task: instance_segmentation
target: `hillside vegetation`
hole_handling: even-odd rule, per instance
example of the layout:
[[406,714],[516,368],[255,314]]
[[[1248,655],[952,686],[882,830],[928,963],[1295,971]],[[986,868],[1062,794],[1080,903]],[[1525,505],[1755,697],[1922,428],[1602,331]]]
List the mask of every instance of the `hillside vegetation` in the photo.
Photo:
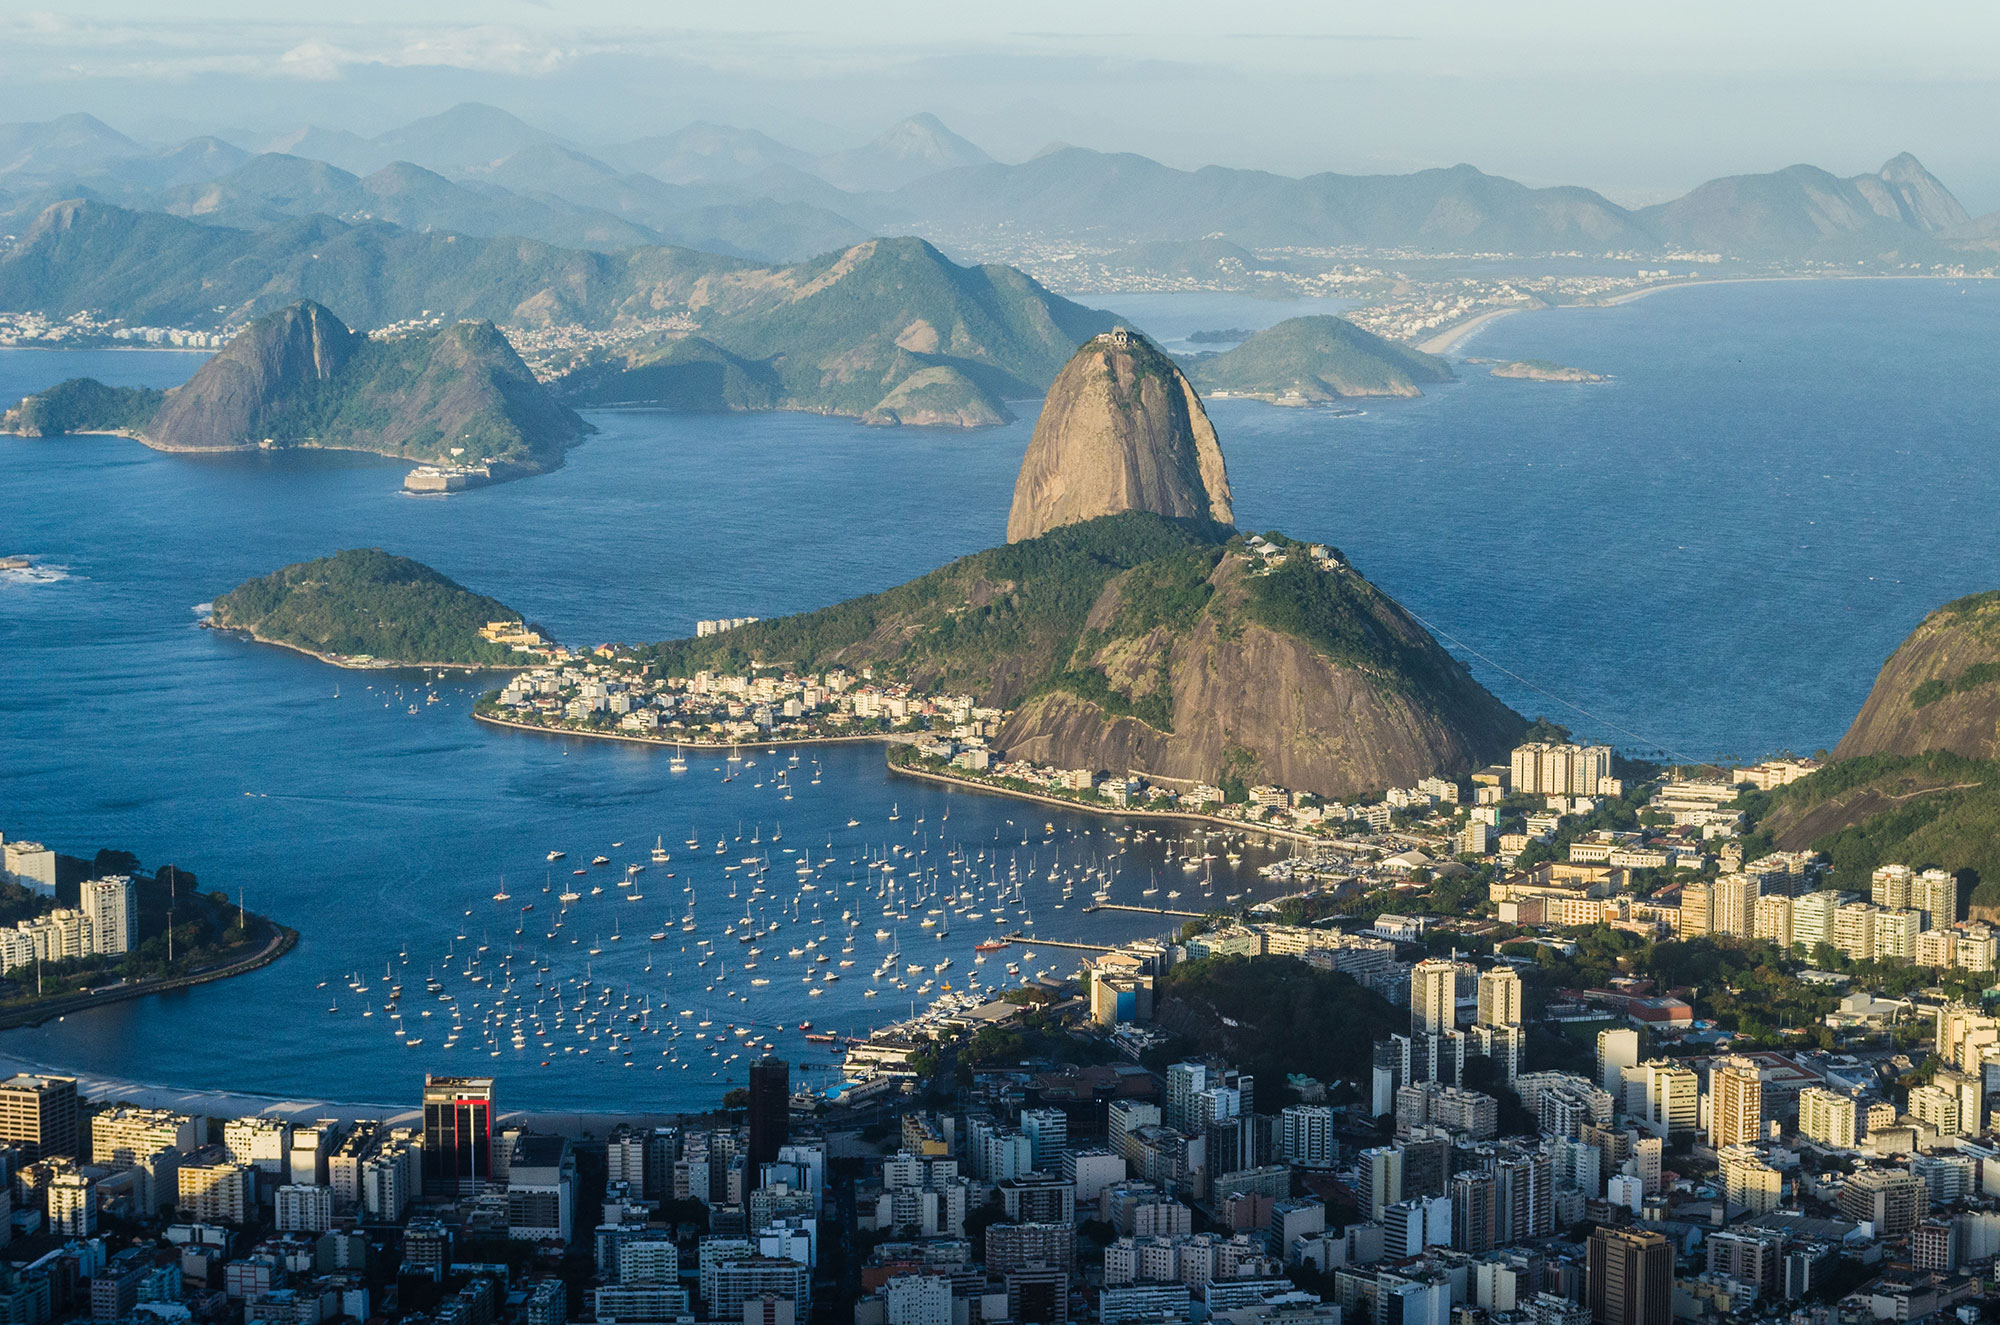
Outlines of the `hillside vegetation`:
[[1840,758],[1884,754],[1909,755],[1943,749],[1975,759],[2000,759],[2000,592],[1989,591],[1956,599],[1926,616],[1886,661],[1861,710],[1833,753]]
[[1218,547],[1227,531],[1135,512],[1060,528],[1039,538],[974,554],[900,586],[808,613],[765,621],[714,636],[658,644],[640,652],[668,675],[689,675],[702,668],[737,671],[756,666],[817,670],[832,665],[869,666],[917,684],[969,691],[1004,706],[1051,682],[1073,651],[1106,584],[1121,573],[1160,559]]
[[91,378],[73,378],[27,398],[0,418],[0,430],[26,436],[51,436],[95,432],[136,432],[156,414],[166,393],[153,388],[111,387]]
[[213,626],[246,631],[261,641],[288,645],[314,653],[412,664],[507,665],[520,663],[520,655],[479,637],[479,628],[492,620],[520,620],[519,614],[496,600],[474,593],[419,562],[371,548],[340,551],[331,557],[295,564],[240,585],[214,601]]
[[1453,373],[1444,360],[1378,337],[1343,319],[1331,316],[1309,316],[1282,321],[1223,354],[1191,364],[1188,375],[1203,392],[1255,397],[1272,403],[1311,404],[1355,397],[1420,395],[1420,385],[1452,381]]
[[1744,803],[1756,832],[1781,849],[1811,849],[1825,852],[1832,864],[1832,884],[1865,892],[1872,870],[1885,862],[1972,872],[1982,881],[1979,892],[2000,905],[2000,761],[1976,760],[1941,750],[1913,756],[1879,755],[1839,761],[1787,787],[1746,796]]
[[[1157,1023],[1194,1042],[1200,1053],[1219,1056],[1258,1077],[1260,1100],[1266,1083],[1277,1088],[1289,1073],[1300,1073],[1324,1082],[1364,1079],[1369,1071],[1373,1041],[1407,1027],[1407,1017],[1386,1000],[1343,974],[1320,970],[1296,958],[1223,956],[1179,963],[1164,976],[1158,994]],[[1330,1033],[1306,1034],[1301,1029],[1317,1027]]]
[[995,743],[1012,758],[1206,781],[1234,775],[1333,796],[1404,784],[1440,771],[1455,775],[1497,757],[1515,741],[1526,724],[1485,690],[1392,601],[1350,568],[1319,569],[1297,548],[1285,567],[1268,575],[1240,537],[1223,527],[1129,511],[1076,523],[965,558],[907,584],[815,612],[755,624],[717,636],[664,643],[639,651],[665,675],[771,666],[808,672],[836,664],[973,695],[986,704],[1013,709]]

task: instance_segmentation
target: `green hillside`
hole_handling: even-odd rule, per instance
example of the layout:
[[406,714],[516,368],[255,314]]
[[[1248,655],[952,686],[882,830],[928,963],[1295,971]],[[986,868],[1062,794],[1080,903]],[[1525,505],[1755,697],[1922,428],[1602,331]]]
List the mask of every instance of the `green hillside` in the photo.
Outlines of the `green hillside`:
[[1010,712],[994,743],[1012,758],[1213,782],[1230,770],[1242,777],[1338,797],[1408,783],[1436,773],[1459,775],[1505,754],[1526,727],[1391,600],[1347,566],[1315,563],[1299,547],[1275,573],[1245,539],[1223,526],[1129,511],[1073,523],[965,558],[901,586],[817,611],[638,650],[664,676],[770,667],[814,672],[837,664],[931,689],[958,691]]
[[265,425],[275,438],[312,440],[318,446],[368,450],[422,460],[451,460],[453,450],[463,450],[463,459],[551,468],[560,463],[563,449],[590,429],[537,382],[491,323],[467,322],[391,340],[364,340],[339,375],[306,383],[289,393]]
[[53,436],[77,433],[138,431],[155,415],[166,393],[152,388],[110,387],[92,378],[74,378],[26,398],[0,418],[0,431],[29,436]]
[[1841,760],[1787,787],[1747,796],[1744,803],[1759,836],[1784,849],[1811,849],[1825,852],[1832,864],[1832,883],[1865,892],[1871,872],[1885,862],[1976,873],[1993,902],[2000,905],[2000,761],[1975,760],[1941,750],[1912,756],[1880,755]]
[[303,301],[254,321],[180,387],[168,392],[113,389],[89,379],[74,380],[27,399],[0,424],[15,431],[123,430],[160,449],[210,451],[296,446],[365,451],[414,460],[505,466],[502,477],[559,466],[565,449],[592,429],[541,385],[491,323],[466,322],[378,341],[352,332],[322,306]]
[[1056,529],[1038,538],[973,554],[901,586],[812,612],[760,622],[715,636],[662,643],[640,651],[667,675],[690,675],[701,669],[740,671],[753,666],[784,666],[802,669],[869,665],[925,684],[989,695],[1003,704],[1054,682],[1082,636],[1091,608],[1112,578],[1146,563],[1187,554],[1214,555],[1227,531],[1198,528],[1144,513],[1130,512]]
[[365,656],[377,661],[412,664],[517,665],[521,655],[479,637],[479,628],[492,620],[519,620],[519,614],[496,600],[472,592],[423,564],[376,549],[353,549],[326,558],[295,564],[240,585],[214,601],[213,626],[246,631],[261,641],[283,644],[322,655]]
[[1255,335],[1234,349],[1190,365],[1189,376],[1203,393],[1249,396],[1275,403],[1310,404],[1355,397],[1419,395],[1419,385],[1450,381],[1453,373],[1443,360],[1378,337],[1341,318],[1323,315],[1289,319]]

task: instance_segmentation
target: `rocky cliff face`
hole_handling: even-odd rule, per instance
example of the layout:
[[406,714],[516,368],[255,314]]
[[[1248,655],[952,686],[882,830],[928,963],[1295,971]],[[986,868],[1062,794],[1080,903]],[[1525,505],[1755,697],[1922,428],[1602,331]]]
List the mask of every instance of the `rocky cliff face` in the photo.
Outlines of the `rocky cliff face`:
[[1089,340],[1069,359],[1050,388],[1017,480],[1008,523],[1009,542],[1031,539],[1060,526],[1130,510],[1147,511],[1168,517],[1232,523],[1231,495],[1219,443],[1196,392],[1172,360],[1137,334],[1114,332]]
[[267,435],[266,427],[304,388],[339,375],[365,341],[317,303],[304,301],[255,322],[198,370],[188,383],[171,394],[144,432],[148,443],[168,450],[216,450],[258,445]]
[[1957,600],[1930,614],[1888,659],[1854,722],[1833,753],[1838,758],[1883,754],[1911,755],[1938,749],[1977,759],[2000,759],[2000,592],[1986,592]]
[[[1207,600],[1190,621],[1168,622],[1133,616],[1143,567],[1107,586],[1060,684],[1029,699],[1011,715],[996,743],[1010,755],[1066,767],[1138,771],[1162,777],[1213,783],[1225,775],[1337,797],[1408,784],[1434,774],[1459,777],[1503,755],[1524,730],[1523,720],[1486,691],[1401,608],[1348,568],[1293,566],[1272,572],[1259,557],[1231,548],[1201,584]],[[1284,604],[1302,594],[1313,600],[1312,620],[1341,619],[1337,632],[1316,633],[1291,630]],[[1104,677],[1103,694],[1095,683],[1079,688],[1076,678]]]

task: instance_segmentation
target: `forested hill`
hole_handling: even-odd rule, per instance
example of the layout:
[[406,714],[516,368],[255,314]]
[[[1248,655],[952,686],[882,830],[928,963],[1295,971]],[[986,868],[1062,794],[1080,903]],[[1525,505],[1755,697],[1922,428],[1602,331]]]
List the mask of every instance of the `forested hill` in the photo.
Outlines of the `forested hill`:
[[238,586],[215,600],[211,625],[248,632],[260,641],[285,645],[326,657],[367,658],[378,663],[492,665],[521,664],[522,656],[480,637],[480,628],[490,622],[520,619],[520,615],[497,600],[474,593],[420,562],[371,548],[341,551],[330,557],[295,564]]

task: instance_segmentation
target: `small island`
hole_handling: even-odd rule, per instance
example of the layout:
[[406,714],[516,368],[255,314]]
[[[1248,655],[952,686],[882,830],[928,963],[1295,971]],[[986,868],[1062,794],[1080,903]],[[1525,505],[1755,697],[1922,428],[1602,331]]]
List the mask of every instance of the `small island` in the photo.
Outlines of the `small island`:
[[1205,397],[1248,398],[1282,406],[1319,406],[1359,397],[1416,397],[1422,385],[1449,382],[1453,375],[1446,361],[1378,337],[1343,319],[1324,315],[1289,319],[1255,335],[1222,354],[1188,361],[1188,376]]
[[476,594],[422,563],[372,548],[340,551],[333,556],[292,565],[239,586],[215,601],[209,627],[240,632],[258,642],[295,649],[337,666],[353,668],[420,667],[487,669],[530,665],[546,650],[542,630],[526,625],[519,614],[493,598]]
[[1586,370],[1543,360],[1521,360],[1500,363],[1491,369],[1491,377],[1547,382],[1596,383],[1608,380],[1605,376]]

